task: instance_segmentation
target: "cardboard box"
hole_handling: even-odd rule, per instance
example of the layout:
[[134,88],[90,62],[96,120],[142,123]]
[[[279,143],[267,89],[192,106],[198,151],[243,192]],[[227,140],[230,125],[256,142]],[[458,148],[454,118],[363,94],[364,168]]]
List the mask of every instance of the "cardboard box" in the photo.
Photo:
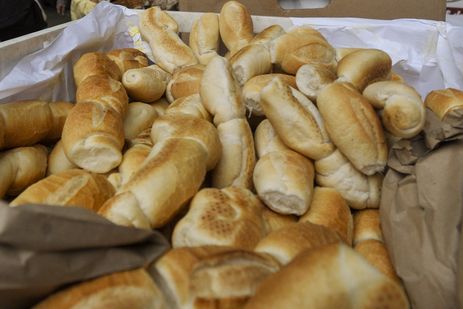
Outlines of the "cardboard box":
[[[253,15],[272,16],[303,17],[353,17],[377,19],[387,19],[410,18],[437,20],[445,20],[446,0],[390,0],[386,1],[382,0],[332,0],[327,6],[322,8],[302,9],[283,9],[278,0],[238,0],[248,7]],[[219,12],[222,6],[228,0],[179,0],[179,11],[202,12]]]

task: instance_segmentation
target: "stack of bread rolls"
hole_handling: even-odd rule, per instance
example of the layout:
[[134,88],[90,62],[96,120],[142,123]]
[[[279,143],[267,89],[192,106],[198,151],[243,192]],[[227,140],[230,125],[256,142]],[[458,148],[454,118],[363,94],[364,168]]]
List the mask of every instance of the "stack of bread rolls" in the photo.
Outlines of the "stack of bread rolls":
[[[86,53],[74,65],[74,78],[77,88],[75,107],[69,103],[23,102],[0,105],[0,196],[11,195],[11,207],[31,203],[84,207],[117,224],[146,229],[165,229],[173,248],[150,267],[106,276],[71,286],[44,300],[37,308],[84,306],[117,308],[116,304],[153,308],[330,308],[337,306],[365,308],[377,304],[397,308],[408,308],[408,300],[389,256],[381,231],[379,213],[380,193],[388,156],[387,133],[398,139],[415,137],[424,127],[426,106],[442,119],[462,116],[463,92],[453,89],[434,91],[423,101],[419,94],[392,70],[392,61],[387,53],[378,49],[336,48],[318,31],[308,26],[288,29],[273,24],[255,35],[250,12],[240,2],[228,1],[219,14],[203,13],[193,22],[188,44],[180,38],[176,21],[160,8],[151,8],[139,14],[140,33],[151,47],[155,64],[151,63],[141,52],[131,49]],[[21,120],[15,116],[17,111],[34,118]],[[220,51],[221,40],[227,51]],[[27,125],[33,121],[35,130]],[[43,141],[48,147],[36,145]]]

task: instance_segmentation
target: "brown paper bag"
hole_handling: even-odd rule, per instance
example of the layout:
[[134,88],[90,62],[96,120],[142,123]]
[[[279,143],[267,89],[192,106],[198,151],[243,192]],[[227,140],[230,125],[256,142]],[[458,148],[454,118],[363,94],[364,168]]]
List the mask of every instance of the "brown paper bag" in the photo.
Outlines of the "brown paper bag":
[[388,164],[389,169],[384,179],[380,210],[382,227],[386,243],[398,274],[402,279],[413,308],[458,308],[457,284],[458,254],[459,249],[463,199],[463,127],[459,125],[462,121],[444,123],[439,121],[432,112],[428,111],[427,123],[423,135],[411,140],[403,140],[393,146]]
[[135,229],[116,225],[88,210],[81,208],[32,205],[10,207],[0,201],[0,308],[27,308],[60,287],[71,283],[96,277],[114,272],[132,269],[146,266],[168,249],[169,245],[166,239],[158,232]]

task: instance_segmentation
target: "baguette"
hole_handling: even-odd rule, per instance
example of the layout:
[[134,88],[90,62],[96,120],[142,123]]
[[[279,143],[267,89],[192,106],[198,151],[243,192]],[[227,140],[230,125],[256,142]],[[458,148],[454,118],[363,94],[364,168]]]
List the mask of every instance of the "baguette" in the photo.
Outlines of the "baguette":
[[303,64],[298,70],[296,74],[296,79],[297,88],[311,100],[316,101],[320,90],[335,81],[337,77],[334,72],[323,66],[316,64]]
[[192,65],[176,70],[167,85],[166,92],[166,96],[169,102],[171,103],[177,99],[183,97],[199,93],[201,81],[205,68],[203,65]]
[[122,78],[122,82],[129,96],[134,100],[140,101],[148,103],[156,101],[162,97],[166,90],[168,81],[171,79],[168,73],[163,71],[155,65],[147,67],[135,69],[131,69],[125,72]]
[[189,45],[195,54],[200,64],[205,65],[209,63],[212,58],[218,55],[219,41],[220,40],[219,33],[219,20],[217,15],[213,13],[205,13],[200,16],[200,18],[193,23],[189,39]]
[[78,168],[77,166],[68,159],[65,153],[63,144],[60,139],[55,145],[50,153],[48,157],[47,166],[47,176],[59,173],[66,170]]
[[120,81],[122,77],[122,73],[117,64],[109,58],[106,54],[98,52],[90,52],[82,55],[77,62],[73,65],[73,72],[74,80],[76,87],[79,87],[82,81],[89,77],[94,76],[107,76],[115,80]]
[[148,66],[148,59],[145,54],[137,49],[133,48],[124,48],[122,49],[112,50],[106,54],[111,60],[115,62],[119,69],[122,74],[131,69],[136,69],[146,67]]
[[219,17],[219,29],[221,38],[228,50],[232,53],[239,50],[250,42],[253,37],[253,25],[251,16],[247,8],[242,4],[237,1],[228,1],[222,6]]
[[136,138],[140,133],[149,128],[151,128],[154,121],[157,117],[157,113],[151,105],[139,102],[134,102],[129,104],[128,105],[128,111],[123,123],[124,129],[124,136],[126,140],[131,140]]
[[212,117],[204,107],[205,106],[201,103],[201,99],[199,94],[195,94],[180,98],[171,103],[167,109],[166,112],[167,115],[183,114],[201,118],[210,122],[212,122]]
[[272,69],[272,65],[270,57],[270,53],[266,47],[260,44],[251,44],[253,45],[248,45],[242,48],[237,52],[230,58],[230,63],[234,77],[242,87],[249,79],[255,76],[270,73]]
[[435,113],[440,120],[445,122],[447,119],[456,118],[460,118],[462,113],[463,101],[463,91],[451,88],[431,91],[425,98],[425,103],[426,107]]

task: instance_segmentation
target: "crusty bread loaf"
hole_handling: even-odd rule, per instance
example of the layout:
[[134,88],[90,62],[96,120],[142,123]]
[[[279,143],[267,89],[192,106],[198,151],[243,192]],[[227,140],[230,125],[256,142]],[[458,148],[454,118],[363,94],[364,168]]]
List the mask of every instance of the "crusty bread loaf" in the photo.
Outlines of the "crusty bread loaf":
[[380,195],[382,183],[382,177],[379,175],[368,176],[355,169],[349,160],[337,149],[334,153],[323,159],[315,161],[316,181],[318,185],[325,187],[330,187],[336,189],[348,203],[350,207],[357,209],[372,208],[378,208],[380,201]]
[[247,110],[256,116],[263,116],[264,114],[260,102],[261,99],[260,94],[261,90],[273,79],[277,77],[281,79],[285,83],[294,88],[296,88],[296,81],[294,76],[283,74],[274,73],[276,74],[269,74],[259,75],[252,78],[245,83],[242,89],[242,93],[241,98],[245,105]]
[[74,64],[73,71],[75,85],[78,87],[82,81],[91,76],[108,76],[113,79],[120,81],[122,77],[122,73],[119,68],[117,64],[109,58],[106,54],[99,52],[89,52],[91,53],[86,53],[81,56],[78,61]]
[[217,128],[222,149],[220,159],[212,174],[212,187],[221,188],[231,186],[241,187],[249,189],[253,189],[253,172],[256,160],[253,137],[249,124],[246,119],[234,119],[220,124]]
[[197,64],[198,61],[190,47],[183,42],[176,32],[169,27],[160,27],[158,22],[153,17],[152,10],[151,9],[140,12],[139,26],[141,35],[149,44],[151,48],[155,62],[164,70],[172,74],[175,69],[190,65]]
[[273,211],[270,209],[266,207],[265,206],[262,215],[266,228],[266,232],[267,234],[280,229],[289,225],[293,223],[297,222],[297,217],[292,215],[283,215]]
[[316,101],[319,91],[336,80],[337,77],[333,71],[323,66],[316,64],[303,64],[298,70],[296,74],[296,79],[297,88],[310,99]]
[[316,41],[302,46],[290,52],[285,55],[281,64],[282,69],[289,74],[295,75],[301,66],[308,63],[312,64],[316,64],[334,73],[336,69],[337,64],[336,59],[336,53],[334,48],[329,44],[325,42],[318,42]]
[[179,98],[188,96],[194,94],[199,94],[201,82],[202,77],[205,69],[205,65],[198,64],[181,68],[175,71],[170,81],[168,82],[166,90],[166,97],[170,103]]
[[156,101],[162,97],[166,90],[167,84],[170,79],[169,73],[163,71],[155,65],[147,67],[135,69],[131,69],[125,72],[122,78],[122,82],[129,96],[134,100],[149,103]]
[[216,56],[208,64],[203,74],[200,91],[201,100],[207,110],[214,118],[214,123],[216,126],[231,119],[241,118],[245,118],[245,107],[243,103],[240,99],[240,91],[239,86],[232,76],[230,64],[224,57]]
[[235,187],[228,187],[223,189],[208,188],[204,189],[197,193],[191,202],[188,213],[179,221],[175,227],[172,238],[172,243],[173,247],[186,247],[206,245],[223,245],[252,250],[259,241],[266,233],[264,222],[262,218],[263,205],[255,195],[247,189]]
[[371,308],[380,305],[387,308],[409,308],[408,302],[405,293],[397,283],[390,279],[372,266],[356,252],[345,244],[339,243],[325,246],[312,250],[306,250],[298,256],[288,265],[262,282],[258,288],[255,296],[243,307],[247,309],[270,308],[274,309],[293,308]]
[[144,67],[148,66],[148,59],[145,54],[137,49],[133,48],[125,48],[121,49],[117,49],[111,51],[106,54],[111,60],[115,62],[119,69],[122,74],[131,69],[135,69]]
[[179,31],[177,22],[165,11],[158,6],[151,6],[151,7],[143,11],[143,13],[140,13],[140,18],[145,19],[144,23],[147,23],[152,26],[156,26],[158,28],[172,31],[176,33]]
[[228,1],[222,6],[219,17],[219,29],[221,38],[228,50],[233,53],[239,50],[250,42],[253,37],[253,25],[251,16],[247,8],[242,4],[237,1]]
[[446,88],[448,89],[436,90],[432,91],[427,95],[425,99],[425,106],[435,113],[440,120],[444,121],[450,118],[460,118],[462,113],[463,101],[463,91],[452,88]]
[[341,82],[349,82],[360,91],[363,91],[368,84],[382,80],[386,80],[390,78],[392,65],[392,61],[388,54],[378,49],[360,49],[350,53],[345,56],[338,62],[337,71],[338,80]]
[[162,309],[167,308],[162,294],[147,272],[141,268],[139,269],[114,273],[72,285],[51,295],[41,302],[32,308],[39,309],[60,308],[64,309],[81,308],[95,309],[102,308],[122,309],[127,308],[143,308]]
[[299,222],[309,222],[324,226],[336,232],[343,241],[350,246],[352,245],[353,231],[354,226],[353,219],[349,206],[341,195],[333,188],[317,187],[314,189],[313,198],[310,207],[307,213],[300,217]]
[[258,157],[262,157],[271,152],[276,151],[285,151],[289,150],[289,149],[278,136],[268,119],[264,119],[258,126],[255,131],[255,135],[254,136],[256,152]]
[[34,146],[14,148],[0,153],[0,199],[6,195],[17,195],[29,186],[45,177],[47,166],[47,149],[41,145],[36,145]]
[[143,143],[138,143],[129,148],[124,154],[122,161],[118,169],[120,174],[120,186],[128,182],[132,176],[142,165],[145,160],[148,156],[151,150],[152,146],[147,145]]
[[314,249],[328,244],[340,242],[340,239],[337,234],[326,227],[308,222],[300,222],[298,223],[294,223],[278,230],[270,233],[257,244],[255,251],[261,253],[266,253],[272,256],[276,259],[283,265],[287,264],[300,253],[307,249]]
[[266,74],[271,72],[272,68],[272,62],[271,64],[270,54],[268,50],[264,45],[258,44],[252,44],[246,46],[242,48],[233,55],[230,59],[230,63],[234,77],[242,87],[249,79],[255,76]]
[[332,141],[337,147],[352,163],[358,170],[367,175],[371,175],[383,171],[387,160],[387,148],[381,123],[373,108],[366,98],[361,95],[357,90],[347,83],[340,83],[336,82],[329,85],[322,89],[319,94],[317,100],[317,104],[324,121],[326,129]]
[[410,138],[418,134],[424,127],[426,116],[424,104],[419,94],[410,86],[404,83],[396,81],[382,81],[371,84],[364,89],[363,94],[376,109],[380,109],[380,114],[384,127],[392,134],[398,137],[406,138]]
[[275,24],[267,27],[259,33],[255,35],[253,39],[250,42],[250,44],[262,44],[267,45],[272,41],[285,33],[284,29],[279,25]]
[[199,94],[195,94],[180,98],[171,103],[167,109],[166,112],[167,115],[182,114],[190,115],[196,117],[201,118],[210,122],[212,122],[212,117],[204,107],[205,106],[201,103],[201,99]]
[[335,150],[324,128],[324,122],[317,109],[314,104],[301,93],[276,78],[261,90],[261,106],[266,116],[284,143],[290,148],[312,159],[317,160],[327,156]]
[[219,41],[220,41],[219,32],[219,20],[217,15],[213,13],[205,13],[200,16],[200,18],[193,23],[190,33],[189,41],[189,45],[195,54],[200,64],[205,65],[209,63],[212,58],[218,55]]
[[165,98],[161,98],[155,102],[149,104],[155,109],[155,110],[158,116],[163,116],[166,112],[166,111],[169,106],[169,102]]
[[108,182],[104,176],[77,169],[70,169],[54,175],[51,175],[37,182],[30,186],[9,204],[12,206],[17,206],[27,204],[44,204],[56,206],[70,206],[81,207],[96,211],[102,206],[105,201],[114,195],[114,187]]
[[67,102],[50,102],[30,100],[28,101],[23,101],[0,104],[0,150],[3,149],[25,146],[31,146],[42,141],[55,141],[59,139],[67,116],[74,105]]
[[254,169],[253,178],[255,188],[259,197],[269,208],[278,213],[285,214],[303,215],[309,208],[312,199],[314,180],[314,168],[312,162],[303,156],[290,150],[280,151],[270,152],[261,157],[257,162]]
[[378,209],[366,209],[364,210],[360,210],[354,213],[354,231],[353,240],[354,244],[360,243],[360,242],[368,240],[373,240],[384,241],[381,229],[380,220],[380,214]]
[[149,128],[151,128],[154,121],[158,116],[155,110],[151,105],[139,102],[134,102],[129,104],[128,105],[128,111],[126,116],[124,120],[124,135],[125,139],[130,140],[135,139],[140,133]]
[[55,145],[50,153],[48,157],[47,166],[47,176],[50,175],[59,173],[66,170],[73,169],[78,167],[68,159],[65,153],[63,144],[60,139]]

